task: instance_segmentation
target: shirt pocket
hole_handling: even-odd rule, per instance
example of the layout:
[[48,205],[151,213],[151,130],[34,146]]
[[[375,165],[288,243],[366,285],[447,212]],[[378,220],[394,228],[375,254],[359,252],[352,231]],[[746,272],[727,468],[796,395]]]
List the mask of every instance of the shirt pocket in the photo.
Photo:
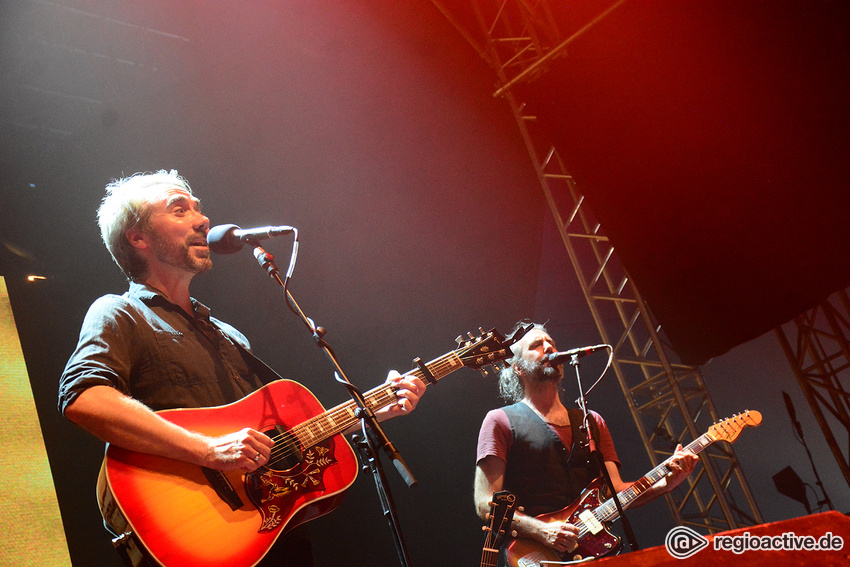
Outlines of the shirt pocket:
[[182,332],[170,327],[160,327],[153,330],[161,363],[162,375],[158,378],[183,388],[193,386],[207,382],[210,371],[210,360],[209,353],[192,337],[187,336]]

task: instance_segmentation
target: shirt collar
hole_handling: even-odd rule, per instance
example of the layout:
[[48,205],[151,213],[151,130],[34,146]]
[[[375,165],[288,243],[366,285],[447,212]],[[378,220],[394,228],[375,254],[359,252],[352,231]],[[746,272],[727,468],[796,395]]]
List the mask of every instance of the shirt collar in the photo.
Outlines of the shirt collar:
[[[129,288],[129,296],[137,298],[148,304],[158,303],[178,310],[182,313],[184,312],[181,308],[167,299],[160,291],[151,286],[141,282],[131,281]],[[207,306],[192,297],[191,299],[195,312],[195,316],[208,322],[210,318],[210,310]]]

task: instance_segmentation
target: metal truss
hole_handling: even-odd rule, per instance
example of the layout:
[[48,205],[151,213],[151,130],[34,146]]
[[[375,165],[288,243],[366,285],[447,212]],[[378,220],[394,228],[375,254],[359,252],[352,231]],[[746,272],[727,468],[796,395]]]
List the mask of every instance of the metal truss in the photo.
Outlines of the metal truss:
[[[470,29],[460,27],[461,33],[497,72],[500,84],[494,95],[503,97],[509,104],[533,163],[536,173],[602,340],[614,346],[613,368],[652,464],[657,465],[671,455],[677,443],[687,444],[719,419],[699,368],[681,364],[664,338],[662,330],[614,252],[614,248],[589,210],[575,181],[566,169],[557,149],[546,141],[546,135],[537,131],[537,122],[515,98],[511,86],[521,81],[529,81],[545,72],[548,62],[566,52],[563,48],[623,2],[618,2],[562,41],[545,3],[522,0],[478,0],[473,2],[476,19],[480,27],[478,38]],[[666,497],[676,523],[716,532],[764,522],[731,445],[717,442],[701,453],[701,464],[685,483]],[[456,27],[461,25],[459,18],[450,18]],[[446,9],[433,0],[445,14]]]
[[[848,460],[848,441],[850,429],[850,395],[844,385],[850,377],[850,309],[850,300],[846,289],[834,294],[816,307],[796,317],[790,322],[777,328],[775,332],[831,450],[848,484],[850,484],[850,464]],[[833,428],[843,432],[843,448],[836,438]]]

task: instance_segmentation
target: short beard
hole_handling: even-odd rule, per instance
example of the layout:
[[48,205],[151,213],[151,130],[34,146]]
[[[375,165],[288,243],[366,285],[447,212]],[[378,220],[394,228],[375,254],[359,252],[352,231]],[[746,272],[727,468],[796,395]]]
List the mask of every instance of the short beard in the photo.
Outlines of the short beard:
[[187,244],[176,244],[168,242],[161,238],[159,234],[151,231],[151,235],[157,259],[166,264],[183,269],[194,274],[201,274],[211,269],[212,265],[212,261],[210,257],[201,258],[195,257],[191,252],[191,247]]
[[542,383],[547,382],[559,382],[563,377],[561,366],[551,366],[538,361],[532,361],[520,359],[516,364],[525,379],[529,381]]

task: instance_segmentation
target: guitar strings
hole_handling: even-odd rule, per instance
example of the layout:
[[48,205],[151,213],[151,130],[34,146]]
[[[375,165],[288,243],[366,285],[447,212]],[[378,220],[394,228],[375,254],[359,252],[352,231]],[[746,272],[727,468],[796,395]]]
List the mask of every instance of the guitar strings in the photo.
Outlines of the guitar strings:
[[[663,478],[664,474],[655,478],[656,474],[661,472],[662,467],[666,469],[666,460],[631,486],[608,500],[591,511],[596,520],[607,523],[617,518],[618,512],[613,498],[619,498],[621,505],[628,506],[637,496]],[[760,422],[750,417],[749,411],[741,415],[734,416],[712,426],[708,432],[700,436],[690,443],[685,449],[696,455],[716,441],[722,439],[717,434],[716,429],[722,429],[728,441],[733,440],[745,426],[753,424],[757,426]],[[576,517],[574,522],[579,528],[579,540],[586,536],[591,530],[580,518]]]
[[[351,416],[351,423],[341,428],[339,424],[336,429],[342,431],[353,423],[353,411],[354,401],[340,407],[334,408],[327,413],[326,417],[316,416],[298,425],[281,435],[271,437],[275,444],[272,449],[268,465],[279,460],[284,460],[301,452],[301,447],[309,447],[313,446],[322,440],[322,433],[327,433],[329,429],[321,425],[322,420],[332,423],[338,423],[341,417]],[[376,404],[384,405],[395,396],[392,385],[386,385],[366,394],[367,405],[372,406]]]
[[[665,475],[660,475],[658,479],[652,480],[651,475],[665,465],[666,461],[654,469],[633,484],[633,485],[616,495],[620,499],[621,505],[627,506],[638,496],[644,491],[652,486]],[[600,522],[608,522],[617,517],[618,513],[616,506],[612,497],[595,509],[592,513]],[[703,434],[687,446],[686,449],[698,454],[713,442],[707,434]],[[582,521],[579,531],[579,538],[583,537],[590,531]]]
[[[351,401],[297,425],[282,434],[270,437],[274,443],[267,466],[289,458],[301,452],[301,447],[312,447],[327,438],[347,429],[357,421],[355,415],[356,403]],[[384,384],[366,393],[365,398],[369,408],[381,408],[398,399],[396,385]],[[427,365],[438,379],[452,371],[453,365],[450,358],[456,353],[450,353]],[[419,369],[408,372],[405,376],[413,375],[421,379],[424,377]],[[330,428],[327,424],[334,424]]]

